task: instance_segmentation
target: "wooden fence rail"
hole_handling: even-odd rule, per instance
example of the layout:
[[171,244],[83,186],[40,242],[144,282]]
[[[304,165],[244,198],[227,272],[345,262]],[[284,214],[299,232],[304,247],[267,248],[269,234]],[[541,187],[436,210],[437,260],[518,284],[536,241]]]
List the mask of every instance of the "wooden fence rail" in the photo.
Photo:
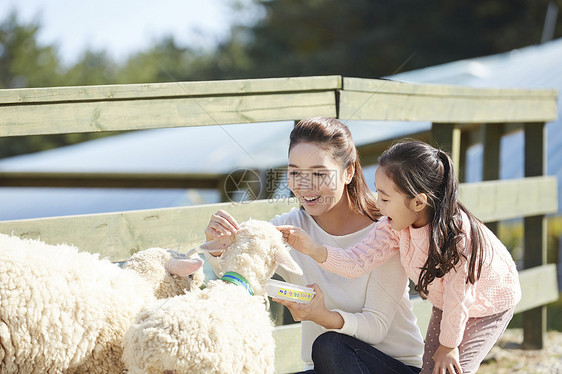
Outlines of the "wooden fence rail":
[[[199,245],[204,241],[204,230],[212,214],[221,209],[229,211],[237,220],[242,221],[251,218],[268,220],[299,205],[295,199],[273,201],[265,200],[253,201],[245,203],[222,203],[183,207],[129,211],[123,212],[8,221],[0,221],[0,232],[27,238],[40,239],[52,245],[63,242],[75,245],[85,251],[97,253],[114,261],[123,261],[139,250],[155,246],[171,248],[182,251],[186,251]],[[533,215],[555,213],[557,209],[557,180],[552,177],[536,177],[515,180],[493,181],[471,184],[461,184],[460,197],[469,209],[485,222],[501,220]]]

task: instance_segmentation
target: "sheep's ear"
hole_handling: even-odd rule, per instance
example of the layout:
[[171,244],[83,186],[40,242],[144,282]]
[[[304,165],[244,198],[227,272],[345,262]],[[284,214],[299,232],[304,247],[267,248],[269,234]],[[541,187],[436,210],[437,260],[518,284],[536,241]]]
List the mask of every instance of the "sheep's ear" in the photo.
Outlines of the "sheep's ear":
[[188,276],[194,273],[202,266],[203,262],[200,258],[179,259],[171,258],[166,264],[166,269],[170,274],[174,275],[183,276],[183,277]]
[[283,247],[277,249],[275,253],[275,258],[277,265],[282,267],[288,271],[299,275],[303,274],[302,270],[298,264],[294,260],[291,256],[287,247],[283,246]]

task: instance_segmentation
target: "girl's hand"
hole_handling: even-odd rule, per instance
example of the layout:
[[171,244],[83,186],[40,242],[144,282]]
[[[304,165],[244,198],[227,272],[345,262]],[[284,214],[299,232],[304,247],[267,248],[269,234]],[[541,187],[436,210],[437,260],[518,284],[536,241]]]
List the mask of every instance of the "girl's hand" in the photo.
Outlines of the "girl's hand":
[[437,349],[433,357],[434,361],[434,365],[433,374],[440,374],[445,373],[456,374],[454,373],[462,374],[462,370],[460,364],[459,351],[457,347],[453,348],[448,347],[440,345]]
[[[236,231],[240,229],[240,227],[235,218],[234,218],[227,212],[223,210],[219,210],[211,216],[211,219],[204,232],[206,237],[207,242],[208,242],[221,237],[230,237],[236,233]],[[212,255],[216,257],[221,255],[223,251],[218,251],[214,252],[208,252]]]
[[285,240],[291,247],[298,251],[311,257],[318,262],[321,263],[325,262],[327,258],[327,251],[325,247],[316,244],[312,238],[301,228],[295,226],[285,225],[276,227],[282,233]]
[[304,304],[278,299],[272,299],[275,301],[287,307],[291,313],[294,320],[297,321],[305,321],[305,320],[314,322],[328,329],[341,329],[343,326],[343,319],[339,313],[328,310],[325,305],[323,293],[317,284],[307,285],[307,287],[313,288],[316,294],[310,303]]

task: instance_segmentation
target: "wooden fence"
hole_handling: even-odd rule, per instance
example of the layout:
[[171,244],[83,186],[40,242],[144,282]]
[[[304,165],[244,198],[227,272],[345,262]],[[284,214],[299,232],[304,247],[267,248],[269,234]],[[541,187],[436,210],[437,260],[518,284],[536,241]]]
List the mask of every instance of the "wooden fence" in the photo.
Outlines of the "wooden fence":
[[[173,83],[0,90],[0,137],[66,133],[133,130],[168,127],[199,126],[291,120],[321,115],[350,120],[427,121],[432,123],[431,131],[416,133],[416,137],[432,142],[450,152],[456,165],[460,182],[464,180],[464,159],[467,147],[479,141],[484,144],[484,183],[461,184],[461,200],[494,231],[500,220],[524,217],[524,269],[520,273],[524,296],[516,312],[523,312],[525,346],[542,349],[546,327],[546,304],[558,299],[555,265],[546,264],[546,215],[557,212],[557,180],[545,175],[545,122],[557,119],[556,92],[552,90],[492,89],[412,84],[394,81],[323,76],[316,77]],[[211,215],[219,208],[228,209],[239,221],[250,217],[268,219],[295,206],[295,202],[262,200],[240,204],[226,203],[199,206],[0,222],[0,232],[44,240],[49,243],[66,242],[120,262],[144,247],[159,246],[187,250],[202,242],[204,229]],[[0,186],[220,188],[224,187],[225,175],[100,174],[1,172]],[[499,143],[503,134],[519,129],[525,132],[525,179],[499,181]],[[300,324],[278,327],[275,333],[279,344],[276,366],[279,373],[300,370]],[[359,147],[364,164],[373,163],[388,142]],[[420,328],[425,331],[430,310],[425,302],[414,301],[414,306]]]

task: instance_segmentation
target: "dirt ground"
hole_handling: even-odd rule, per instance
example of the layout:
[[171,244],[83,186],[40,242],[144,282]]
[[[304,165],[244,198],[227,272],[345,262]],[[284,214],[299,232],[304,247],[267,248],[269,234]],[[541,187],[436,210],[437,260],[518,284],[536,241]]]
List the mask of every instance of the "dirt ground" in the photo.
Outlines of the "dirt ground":
[[523,334],[522,329],[508,329],[490,353],[479,369],[478,373],[491,374],[516,373],[529,373],[562,374],[562,332],[554,331],[548,331],[545,340],[545,347],[541,350],[525,350],[521,349],[521,343],[523,339]]

